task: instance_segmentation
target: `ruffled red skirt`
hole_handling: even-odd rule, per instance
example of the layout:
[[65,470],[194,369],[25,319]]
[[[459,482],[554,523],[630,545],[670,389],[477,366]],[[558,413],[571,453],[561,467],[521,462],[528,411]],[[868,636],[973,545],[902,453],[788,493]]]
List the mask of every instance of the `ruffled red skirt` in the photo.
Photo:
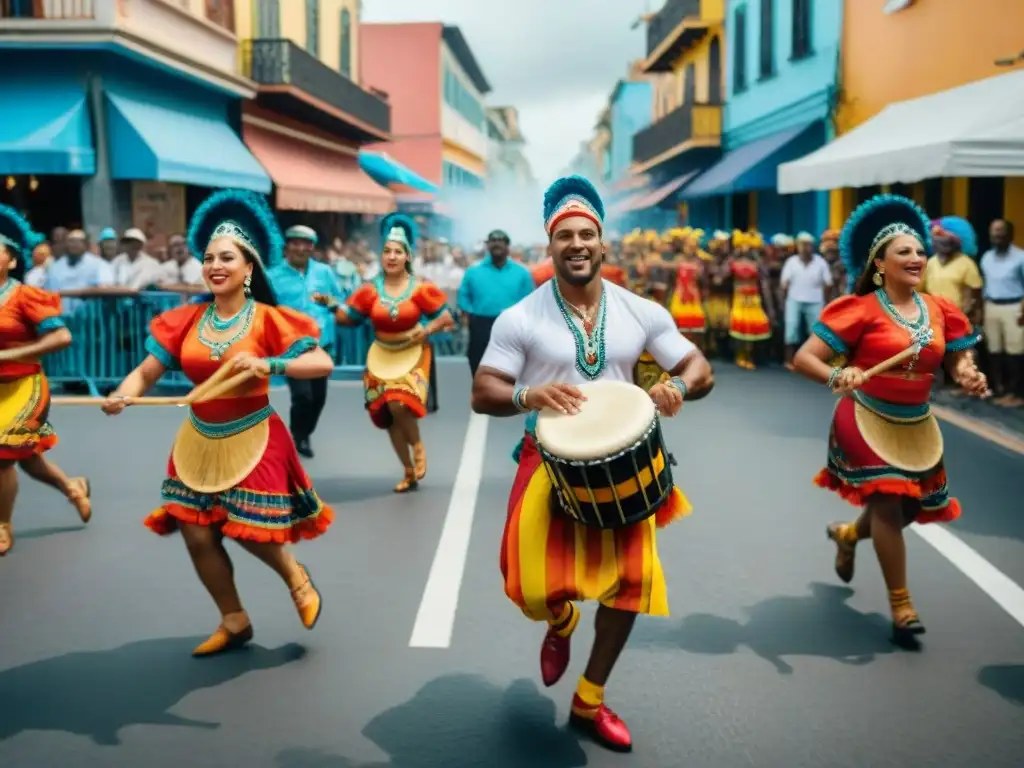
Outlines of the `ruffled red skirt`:
[[919,502],[921,509],[914,521],[920,524],[953,521],[961,515],[961,507],[958,500],[949,496],[946,473],[942,462],[928,471],[917,473],[904,470],[889,465],[870,448],[861,433],[856,421],[854,399],[846,397],[837,404],[830,431],[827,464],[814,478],[814,484],[834,492],[856,507],[864,506],[871,495],[886,494],[913,498]]
[[334,520],[334,511],[320,499],[302,465],[289,431],[279,416],[275,412],[268,417],[269,439],[263,456],[252,472],[235,487],[215,494],[198,493],[187,487],[176,475],[173,457],[168,464],[168,476],[162,487],[163,504],[145,519],[145,525],[157,534],[167,535],[176,531],[179,524],[218,526],[224,536],[235,539],[277,544],[294,543],[302,539],[313,539],[323,534]]

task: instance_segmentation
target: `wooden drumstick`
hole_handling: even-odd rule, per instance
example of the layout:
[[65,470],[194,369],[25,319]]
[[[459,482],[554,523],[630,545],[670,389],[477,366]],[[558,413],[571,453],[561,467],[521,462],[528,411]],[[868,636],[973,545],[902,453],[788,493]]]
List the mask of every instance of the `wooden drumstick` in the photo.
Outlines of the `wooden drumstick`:
[[864,374],[864,380],[865,382],[873,377],[900,365],[921,352],[921,345],[916,343],[908,348],[867,370]]
[[[50,404],[55,405],[94,406],[101,406],[107,403],[109,398],[99,397],[57,396],[50,398]],[[151,397],[128,398],[131,406],[160,406],[187,405],[184,397],[170,397],[155,396]]]
[[191,401],[192,404],[206,402],[219,398],[257,375],[252,370],[244,370],[205,392],[198,399]]
[[195,402],[228,377],[233,370],[230,364],[224,363],[208,378],[195,387],[184,399],[189,403]]

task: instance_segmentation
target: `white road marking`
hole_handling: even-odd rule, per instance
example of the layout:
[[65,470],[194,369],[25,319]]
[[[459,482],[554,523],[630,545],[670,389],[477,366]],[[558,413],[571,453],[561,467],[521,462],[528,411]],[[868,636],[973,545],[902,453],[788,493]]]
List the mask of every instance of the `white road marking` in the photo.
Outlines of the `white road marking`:
[[1002,608],[1020,625],[1024,627],[1024,589],[999,570],[963,541],[944,526],[932,524],[928,525],[913,524],[912,530],[936,550]]
[[478,493],[482,475],[489,417],[474,413],[470,417],[460,462],[444,524],[416,618],[409,644],[410,648],[449,648],[450,644],[470,540]]

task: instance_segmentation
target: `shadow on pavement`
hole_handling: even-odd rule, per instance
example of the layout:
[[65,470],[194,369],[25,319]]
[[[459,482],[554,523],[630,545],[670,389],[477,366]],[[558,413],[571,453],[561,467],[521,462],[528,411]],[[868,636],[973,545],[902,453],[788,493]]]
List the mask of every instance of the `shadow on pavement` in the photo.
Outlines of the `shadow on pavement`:
[[15,529],[15,534],[16,540],[26,540],[44,538],[53,535],[57,535],[65,533],[71,533],[86,530],[86,525],[84,524],[57,527],[41,528],[27,530],[19,529]]
[[587,757],[574,734],[561,724],[556,724],[556,708],[554,702],[542,695],[533,682],[525,679],[514,681],[506,690],[478,675],[447,675],[429,682],[409,701],[372,718],[362,733],[390,756],[389,763],[357,764],[345,758],[314,749],[297,748],[285,750],[277,755],[274,768],[453,768],[457,766],[485,766],[489,768],[580,768],[587,765]]
[[256,645],[212,660],[191,658],[191,651],[204,637],[145,640],[106,650],[74,652],[0,671],[4,715],[0,720],[0,742],[28,730],[58,731],[89,737],[99,745],[120,745],[119,731],[127,726],[145,724],[216,729],[219,723],[191,720],[168,711],[188,695],[200,689],[215,687],[252,671],[276,668],[299,659],[306,653],[301,646],[290,644],[271,650]]
[[320,478],[312,477],[312,483],[320,497],[331,504],[355,503],[380,499],[390,499],[394,498],[393,487],[402,477],[399,471],[394,472],[396,479],[385,475],[360,476],[351,470],[347,470],[344,477],[333,476]]
[[1020,706],[1024,706],[1024,665],[993,665],[984,667],[979,671],[977,678],[979,683],[997,693],[1005,699]]
[[629,647],[641,645],[672,645],[693,653],[715,655],[733,654],[743,645],[775,667],[779,674],[790,675],[795,671],[784,657],[807,656],[832,659],[851,666],[871,663],[877,655],[895,651],[889,640],[891,633],[890,619],[878,614],[864,614],[846,604],[853,593],[852,589],[812,582],[810,596],[776,596],[745,610],[749,617],[745,623],[708,614],[691,614],[675,625],[662,623],[654,619],[638,624]]

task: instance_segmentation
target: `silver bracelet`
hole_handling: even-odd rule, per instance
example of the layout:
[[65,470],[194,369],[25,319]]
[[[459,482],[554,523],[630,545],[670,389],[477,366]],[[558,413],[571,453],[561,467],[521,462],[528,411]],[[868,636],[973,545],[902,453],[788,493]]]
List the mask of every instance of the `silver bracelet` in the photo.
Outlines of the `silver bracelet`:
[[515,389],[513,396],[513,404],[520,413],[530,410],[526,404],[526,396],[530,388],[529,386],[522,386]]
[[688,393],[688,388],[685,382],[678,376],[669,379],[666,384],[675,388],[681,393],[684,399],[685,399]]
[[843,370],[841,367],[834,367],[827,381],[827,385],[830,389],[834,388],[836,382],[838,378],[841,374]]

